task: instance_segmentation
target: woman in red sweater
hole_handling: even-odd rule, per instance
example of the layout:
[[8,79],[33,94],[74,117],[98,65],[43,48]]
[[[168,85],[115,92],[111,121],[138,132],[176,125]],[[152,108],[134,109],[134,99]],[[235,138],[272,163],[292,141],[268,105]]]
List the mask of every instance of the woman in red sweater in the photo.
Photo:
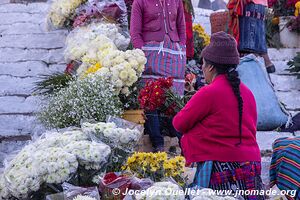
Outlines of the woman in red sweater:
[[[260,151],[256,139],[256,128],[257,118],[256,103],[253,94],[244,84],[240,82],[236,68],[239,63],[239,55],[236,42],[234,38],[224,32],[219,32],[212,35],[210,45],[205,48],[202,53],[203,63],[202,69],[208,85],[200,89],[180,112],[174,117],[173,124],[177,131],[183,133],[181,144],[187,163],[197,163],[197,171],[195,177],[193,186],[198,187],[208,187],[218,190],[233,190],[233,192],[237,192],[241,190],[259,190],[263,189],[260,176],[261,172],[261,162]],[[264,199],[264,196],[248,196],[240,194],[246,199]]]

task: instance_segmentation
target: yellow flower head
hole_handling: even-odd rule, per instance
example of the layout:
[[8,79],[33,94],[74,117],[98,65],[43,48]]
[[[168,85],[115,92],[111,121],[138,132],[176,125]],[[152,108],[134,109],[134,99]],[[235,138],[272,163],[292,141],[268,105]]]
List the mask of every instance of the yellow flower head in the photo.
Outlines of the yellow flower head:
[[300,1],[298,1],[295,5],[295,16],[298,17],[300,13]]
[[210,37],[205,31],[203,27],[199,24],[195,24],[193,27],[193,31],[197,32],[199,36],[200,37],[204,39],[204,46],[206,46],[210,44]]
[[100,63],[95,63],[97,64],[93,65],[86,70],[83,76],[84,77],[85,77],[90,74],[92,74],[96,72],[100,69],[101,69],[102,65],[101,67]]

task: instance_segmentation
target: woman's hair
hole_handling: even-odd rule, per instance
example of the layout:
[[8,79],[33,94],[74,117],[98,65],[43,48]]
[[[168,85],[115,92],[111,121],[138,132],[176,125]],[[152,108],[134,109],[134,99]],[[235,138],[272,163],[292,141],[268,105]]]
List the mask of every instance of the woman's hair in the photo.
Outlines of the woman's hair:
[[226,74],[227,79],[229,82],[238,101],[239,120],[239,134],[240,140],[238,144],[237,145],[241,144],[242,142],[242,123],[243,105],[243,100],[240,94],[240,81],[238,73],[235,69],[236,69],[237,65],[227,65],[217,64],[208,60],[205,59],[206,64],[211,65],[215,67],[218,74]]

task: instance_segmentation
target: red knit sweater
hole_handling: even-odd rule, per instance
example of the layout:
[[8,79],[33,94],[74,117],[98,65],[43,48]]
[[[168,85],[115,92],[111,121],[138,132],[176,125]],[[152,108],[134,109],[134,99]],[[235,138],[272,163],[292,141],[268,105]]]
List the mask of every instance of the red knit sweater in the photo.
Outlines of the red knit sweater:
[[211,84],[200,89],[179,113],[174,117],[173,124],[176,130],[184,134],[181,141],[184,156],[185,156],[187,163],[195,162],[208,161],[232,162],[261,161],[259,146],[256,141],[256,128],[257,118],[256,103],[252,92],[241,82],[240,89],[241,95],[243,99],[242,136],[242,144],[236,146],[239,141],[239,127],[238,102],[229,83],[224,75],[218,75]]

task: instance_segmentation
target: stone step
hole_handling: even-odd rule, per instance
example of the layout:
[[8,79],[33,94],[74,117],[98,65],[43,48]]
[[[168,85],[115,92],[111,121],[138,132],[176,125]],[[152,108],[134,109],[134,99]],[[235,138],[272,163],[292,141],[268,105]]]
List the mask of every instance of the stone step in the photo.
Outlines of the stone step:
[[45,14],[36,13],[32,14],[28,13],[0,13],[0,19],[4,19],[0,21],[0,25],[8,25],[16,23],[24,23],[29,22],[37,24],[45,23]]
[[37,133],[41,133],[43,132],[39,130],[44,130],[42,125],[38,122],[35,116],[26,115],[22,115],[21,114],[17,115],[0,115],[0,135],[3,136],[14,136],[32,134]]
[[50,32],[49,31],[47,27],[44,23],[40,24],[33,23],[27,22],[23,22],[25,23],[16,23],[8,25],[0,25],[0,34],[3,35],[12,35],[19,34],[17,35],[23,34],[27,34],[46,33],[54,33],[58,34],[65,35],[69,32],[65,30],[54,30]]
[[209,17],[212,12],[212,10],[203,9],[199,8],[194,8],[195,12],[195,17],[193,23],[195,24],[199,24],[205,29],[206,33],[211,34],[211,26]]
[[32,49],[30,48],[37,49],[52,49],[63,48],[65,45],[65,41],[66,35],[59,33],[42,33],[40,34],[36,34],[16,35],[4,35],[1,37],[0,44],[0,48],[21,48]]
[[1,97],[0,98],[0,115],[11,113],[21,114],[24,113],[34,113],[38,111],[41,100],[41,97],[35,96],[30,96],[26,98],[25,97],[15,96],[3,96]]
[[289,110],[298,111],[300,111],[300,91],[293,91],[285,92],[277,91],[276,94],[281,102],[287,106],[285,107]]
[[[256,135],[256,137],[259,147],[261,151],[266,150],[272,150],[272,145],[275,140],[279,138],[286,137],[294,137],[292,133],[285,132],[267,131],[258,131]],[[299,136],[300,136],[300,132],[297,132],[296,135]]]
[[279,49],[269,48],[268,51],[269,56],[272,61],[288,61],[294,58],[295,57],[297,52],[300,52],[300,48],[293,48],[295,49],[289,48],[283,48]]
[[[51,4],[44,3],[40,3],[22,4],[2,4],[2,6],[0,2],[0,13],[33,13],[37,14],[42,13],[47,13],[49,8],[49,5]],[[11,0],[0,0],[3,1],[7,1],[9,2]]]
[[25,49],[25,50],[17,48],[0,48],[1,62],[5,63],[6,62],[12,62],[33,61],[41,61],[52,64],[58,64],[56,63],[64,64],[63,49],[46,50],[44,49]]
[[297,76],[293,75],[284,75],[270,74],[271,80],[274,85],[275,89],[281,91],[285,91],[300,90],[300,79],[297,79]]
[[0,61],[0,74],[4,75],[8,75],[24,77],[29,76],[37,76],[43,74],[51,74],[55,72],[62,72],[65,70],[66,66],[65,64],[56,64],[48,65],[47,63],[40,61],[25,61],[25,62],[5,63],[1,63]]
[[285,69],[288,69],[289,68],[287,64],[287,61],[273,61],[273,63],[275,66],[276,70],[275,74],[289,74],[289,72]]
[[13,77],[4,75],[0,75],[0,94],[1,96],[10,95],[20,94],[24,95],[29,95],[32,93],[34,86],[35,88],[35,83],[38,79],[35,77],[29,77],[25,78]]

